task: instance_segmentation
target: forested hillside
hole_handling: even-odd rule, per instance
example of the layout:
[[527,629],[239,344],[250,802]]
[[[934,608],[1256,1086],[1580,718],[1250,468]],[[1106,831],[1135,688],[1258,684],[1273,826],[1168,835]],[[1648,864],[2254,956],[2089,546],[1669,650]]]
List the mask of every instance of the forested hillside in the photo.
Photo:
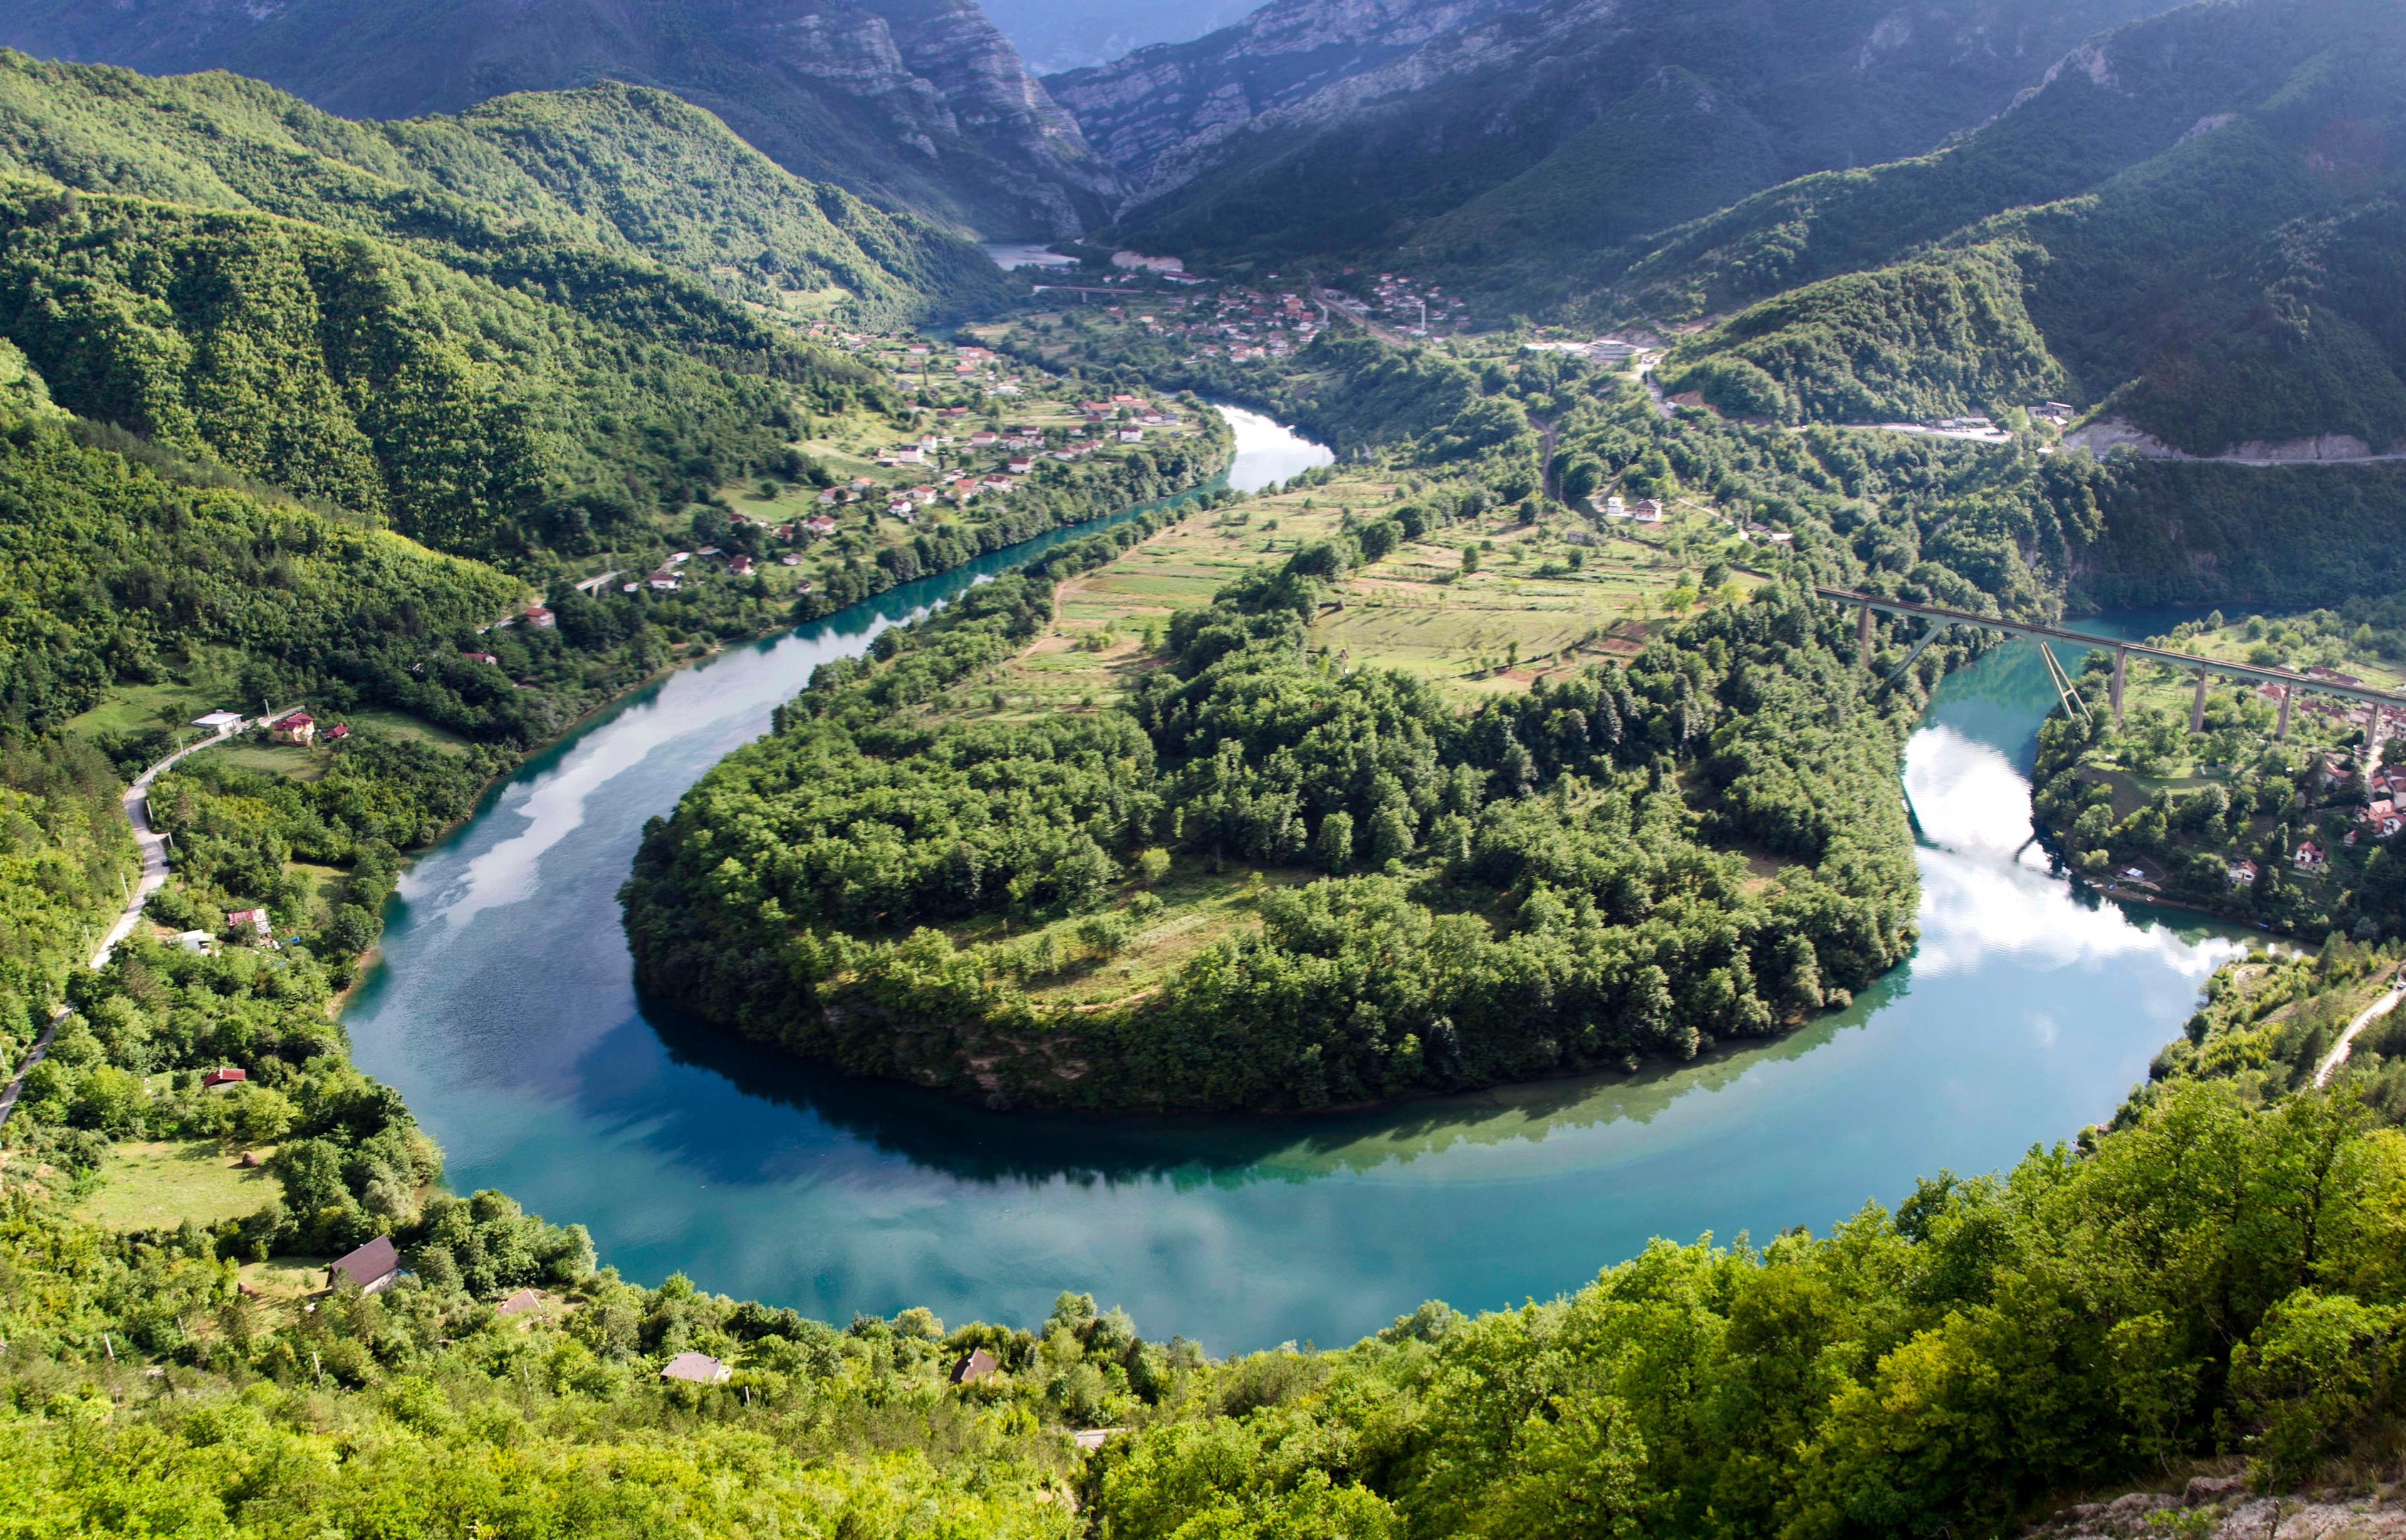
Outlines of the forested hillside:
[[261,82],[220,73],[162,78],[118,68],[56,63],[0,53],[0,167],[90,191],[134,194],[179,204],[254,209],[414,246],[444,261],[482,263],[502,276],[539,271],[538,263],[614,259],[640,270],[657,262],[733,298],[762,303],[795,315],[890,324],[993,303],[1002,291],[998,272],[971,244],[913,215],[886,213],[833,186],[804,181],[777,166],[709,115],[665,92],[607,82],[574,91],[506,96],[454,116],[361,123],[332,116]]
[[[19,185],[0,191],[0,332],[23,349],[62,406],[327,502],[389,518],[401,530],[444,548],[498,554],[563,528],[570,499],[596,495],[624,503],[701,494],[783,449],[787,403],[797,387],[847,390],[865,381],[846,365],[819,361],[759,332],[721,348],[682,347],[383,244],[276,218]],[[750,365],[742,374],[702,353]]]
[[220,68],[268,81],[334,114],[393,120],[461,109],[512,92],[566,91],[613,79],[671,92],[727,122],[743,139],[796,176],[841,187],[891,210],[914,210],[955,227],[1002,238],[1071,234],[1101,217],[1117,182],[971,0],[853,0],[766,6],[736,0],[148,0],[94,7],[80,0],[0,0],[0,42],[38,55],[120,64],[163,76]]
[[462,118],[370,127],[336,120],[255,83],[219,76],[171,81],[9,56],[0,63],[0,332],[30,359],[61,407],[305,498],[367,515],[441,548],[497,557],[544,547],[573,555],[641,532],[651,510],[706,497],[732,478],[787,462],[800,417],[885,399],[874,376],[757,311],[898,318],[998,291],[990,265],[966,243],[786,177],[703,115],[658,93],[606,86],[563,97],[512,97]]
[[2397,175],[2381,146],[2396,135],[2406,65],[2406,15],[2359,0],[2254,0],[2254,4],[2187,7],[2097,40],[1999,123],[1928,160],[1800,182],[1670,236],[1628,271],[1619,299],[1680,314],[1775,294],[1677,346],[1663,376],[1669,389],[1694,389],[1721,410],[1781,420],[1878,420],[2008,411],[2057,393],[2116,425],[2102,442],[2134,437],[2191,454],[2323,457],[2387,450],[2406,436],[2406,350],[2398,336]]

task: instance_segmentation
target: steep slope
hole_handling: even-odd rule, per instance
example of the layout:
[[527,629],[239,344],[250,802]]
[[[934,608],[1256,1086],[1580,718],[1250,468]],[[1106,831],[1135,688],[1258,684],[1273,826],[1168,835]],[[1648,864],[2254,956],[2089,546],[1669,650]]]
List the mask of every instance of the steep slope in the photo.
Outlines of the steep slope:
[[1103,211],[1117,181],[969,0],[0,0],[0,42],[45,55],[126,64],[154,74],[222,67],[267,80],[346,117],[394,118],[460,109],[496,96],[616,79],[666,89],[710,111],[796,176],[834,183],[889,206],[912,208],[995,235],[1067,234]]
[[1537,266],[1706,213],[1742,192],[1813,170],[1873,162],[1922,150],[1992,116],[2082,35],[2162,8],[2164,0],[1804,0],[1770,7],[1754,0],[1458,0],[1422,11],[1364,0],[1282,0],[1238,28],[1047,82],[1139,191],[1119,227],[1135,243],[1224,259],[1390,251],[1427,232],[1430,256],[1467,266],[1537,242]]
[[[112,69],[36,64],[15,56],[0,64],[0,335],[22,349],[62,408],[290,493],[374,516],[442,549],[489,556],[599,549],[614,528],[713,490],[729,476],[785,461],[794,413],[841,405],[880,389],[863,368],[803,344],[729,293],[800,300],[771,280],[812,281],[837,297],[837,259],[893,305],[922,306],[928,297],[786,194],[786,178],[691,107],[625,87],[500,104],[471,120],[369,128],[340,122],[262,86],[224,76],[160,83]],[[657,260],[705,261],[709,191],[677,180],[714,156],[730,172],[719,236],[740,259],[744,220],[757,236],[747,265],[679,272]],[[964,265],[977,259],[962,243],[916,226],[921,248]],[[861,209],[863,231],[905,229]]]
[[[765,336],[719,347],[663,341],[377,242],[274,217],[21,187],[0,189],[0,332],[23,349],[63,406],[316,499],[391,519],[403,532],[446,549],[495,554],[559,530],[583,492],[645,501],[692,495],[783,450],[789,384],[777,378],[780,346]],[[797,380],[819,373],[806,355],[791,354]]]
[[[2102,407],[2113,426],[2088,436],[2100,444],[2132,438],[2182,452],[2283,458],[2358,455],[2406,444],[2406,329],[2399,318],[2401,178],[2385,150],[2406,127],[2406,14],[2370,0],[2252,0],[2184,9],[2086,44],[2039,93],[1967,143],[1918,162],[1785,188],[1666,241],[1625,276],[1618,301],[1672,313],[1773,293],[1676,348],[1664,382],[1748,416],[1849,419],[2008,408],[2047,393]],[[1993,326],[1930,329],[1915,319],[1939,291],[1954,291],[1996,318]],[[2019,191],[2058,194],[2022,207],[1983,208]]]
[[607,83],[573,92],[507,96],[454,117],[362,124],[326,114],[262,83],[219,73],[162,79],[114,67],[52,63],[0,52],[0,167],[90,191],[132,193],[190,205],[259,209],[415,244],[447,255],[527,247],[531,233],[624,259],[662,262],[732,297],[800,314],[894,322],[992,301],[1001,288],[991,263],[972,245],[914,216],[887,214],[833,187],[800,181],[746,145],[713,117],[663,92]]

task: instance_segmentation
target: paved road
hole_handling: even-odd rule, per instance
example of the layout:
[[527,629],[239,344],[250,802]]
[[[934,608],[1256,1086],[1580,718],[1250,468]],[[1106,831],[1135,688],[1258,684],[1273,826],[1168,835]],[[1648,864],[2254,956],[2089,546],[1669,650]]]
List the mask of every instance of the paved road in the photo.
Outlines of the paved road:
[[[116,947],[134,932],[149,897],[164,885],[169,874],[165,838],[151,826],[147,797],[157,777],[191,754],[223,742],[241,731],[265,724],[289,713],[273,712],[232,724],[148,767],[135,779],[121,798],[121,806],[134,833],[141,862],[141,875],[119,917],[91,958],[90,965],[94,970],[106,967]],[[71,1012],[62,1005],[57,1009],[0,1095],[0,1126],[4,1126],[18,1102],[26,1075],[45,1057],[62,1024]]]
[[2349,1057],[2354,1041],[2371,1022],[2390,1012],[2406,997],[2406,975],[2401,975],[2384,995],[2354,1018],[2345,1031],[2317,1068],[2314,1079],[2316,1086],[2323,1086]]

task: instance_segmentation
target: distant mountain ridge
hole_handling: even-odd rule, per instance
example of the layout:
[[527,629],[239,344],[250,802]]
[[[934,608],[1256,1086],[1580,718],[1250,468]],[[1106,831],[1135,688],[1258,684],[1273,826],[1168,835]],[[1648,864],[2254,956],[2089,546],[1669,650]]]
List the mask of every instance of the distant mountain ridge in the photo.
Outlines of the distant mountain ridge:
[[1143,49],[1112,65],[1050,78],[1047,85],[1135,190],[1116,226],[1130,242],[1198,256],[1267,262],[1319,253],[1383,254],[1430,239],[1464,264],[1513,257],[1519,249],[1593,250],[1698,216],[1807,171],[1875,162],[1925,150],[1992,117],[2085,35],[2164,9],[2170,0],[1278,0],[1242,23],[1191,43]]
[[1720,317],[1674,348],[1663,380],[1730,412],[1776,419],[1863,421],[2005,409],[2058,393],[2100,419],[2087,441],[2270,459],[2406,450],[2406,177],[2392,147],[2406,143],[2406,11],[2387,0],[2223,0],[2184,7],[2086,42],[2005,115],[1941,152],[1867,170],[1803,178],[1665,235],[1592,273],[1592,318]]
[[618,80],[665,89],[713,113],[789,172],[998,237],[1072,234],[1106,215],[1120,191],[1117,173],[1089,151],[1075,122],[1056,106],[971,0],[0,0],[0,43],[40,55],[116,64],[160,75],[221,68],[268,81],[328,111],[357,118],[400,118],[459,110],[501,95]]

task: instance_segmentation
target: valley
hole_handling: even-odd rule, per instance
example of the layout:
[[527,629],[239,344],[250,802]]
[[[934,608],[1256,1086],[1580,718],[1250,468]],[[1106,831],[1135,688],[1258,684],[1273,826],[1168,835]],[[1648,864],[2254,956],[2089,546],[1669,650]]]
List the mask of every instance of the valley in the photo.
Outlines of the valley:
[[[2058,0],[1938,6],[1279,0],[1248,14],[927,0],[1,2],[0,178],[0,1507],[25,1534],[998,1536],[1108,1540],[2104,1533],[2379,1533],[2398,1468],[2406,869],[2406,673],[2394,103],[2406,36],[2388,0]],[[2074,627],[2398,695],[2378,711],[1847,611],[1817,589]],[[234,713],[268,713],[162,769],[129,825],[127,781]],[[87,962],[141,878],[149,896],[124,943]]]

